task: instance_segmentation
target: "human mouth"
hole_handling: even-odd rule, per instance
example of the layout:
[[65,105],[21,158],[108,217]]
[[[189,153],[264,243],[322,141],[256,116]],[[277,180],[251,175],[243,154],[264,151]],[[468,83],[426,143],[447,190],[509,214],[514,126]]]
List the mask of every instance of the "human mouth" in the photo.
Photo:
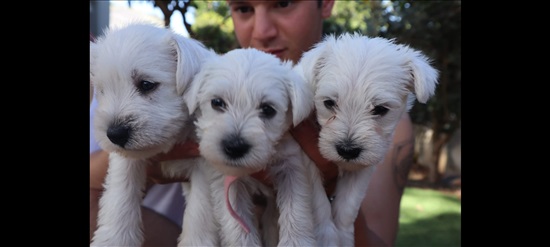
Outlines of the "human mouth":
[[269,49],[264,52],[266,52],[274,55],[281,59],[283,55],[283,52],[286,50],[284,49]]

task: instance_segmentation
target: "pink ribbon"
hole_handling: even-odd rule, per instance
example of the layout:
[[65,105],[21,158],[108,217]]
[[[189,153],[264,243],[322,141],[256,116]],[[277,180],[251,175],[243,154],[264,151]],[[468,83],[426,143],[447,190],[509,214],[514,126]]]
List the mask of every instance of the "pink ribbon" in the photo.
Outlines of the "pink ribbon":
[[238,221],[238,223],[242,226],[246,233],[249,233],[250,231],[249,227],[246,224],[242,219],[233,209],[229,200],[229,198],[228,194],[230,185],[238,178],[237,176],[233,176],[227,175],[224,180],[224,184],[225,198],[226,206],[230,213],[233,218]]

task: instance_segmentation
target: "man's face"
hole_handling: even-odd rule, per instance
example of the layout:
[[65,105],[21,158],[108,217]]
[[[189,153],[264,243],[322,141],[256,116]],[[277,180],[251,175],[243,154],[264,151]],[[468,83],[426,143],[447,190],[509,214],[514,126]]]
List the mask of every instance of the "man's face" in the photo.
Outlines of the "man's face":
[[296,63],[300,58],[303,52],[308,50],[317,42],[321,40],[323,19],[329,17],[334,2],[323,3],[323,7],[318,7],[318,2],[310,0],[288,1],[266,1],[244,0],[227,0],[230,7],[232,17],[234,24],[236,36],[239,43],[243,48],[252,47],[275,55],[283,60],[291,60]]

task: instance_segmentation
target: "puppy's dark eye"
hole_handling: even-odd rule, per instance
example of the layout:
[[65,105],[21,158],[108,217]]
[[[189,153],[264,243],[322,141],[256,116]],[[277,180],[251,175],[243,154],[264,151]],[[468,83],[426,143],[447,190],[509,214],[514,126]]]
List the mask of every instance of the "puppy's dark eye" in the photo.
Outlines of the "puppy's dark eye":
[[336,106],[336,102],[333,100],[332,100],[328,99],[330,100],[325,100],[324,103],[325,107],[330,110],[333,110]]
[[219,98],[215,98],[211,100],[211,104],[212,108],[218,111],[222,112],[224,111],[226,107],[226,103],[221,99]]
[[265,103],[260,105],[261,116],[268,119],[272,118],[276,113],[275,109],[269,105]]
[[138,90],[142,93],[146,93],[151,91],[155,89],[158,85],[158,83],[154,82],[147,81],[145,80],[141,80],[138,85]]
[[389,109],[383,106],[379,105],[375,106],[373,110],[370,112],[374,115],[378,115],[382,116],[386,114],[389,110]]

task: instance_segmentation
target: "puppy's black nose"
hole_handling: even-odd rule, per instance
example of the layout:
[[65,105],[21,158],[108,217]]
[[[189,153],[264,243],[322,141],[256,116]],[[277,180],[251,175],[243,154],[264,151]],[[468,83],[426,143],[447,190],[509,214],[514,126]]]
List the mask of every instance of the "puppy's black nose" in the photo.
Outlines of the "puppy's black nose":
[[362,150],[362,148],[353,146],[351,143],[347,142],[343,143],[341,143],[336,145],[336,149],[338,154],[343,158],[346,160],[352,160],[358,157]]
[[234,159],[240,158],[244,156],[250,149],[250,145],[243,139],[240,137],[233,136],[222,140],[222,146],[226,155],[231,158]]
[[123,125],[112,125],[108,128],[107,132],[107,136],[111,142],[123,148],[128,141],[130,136],[131,129],[127,126]]

